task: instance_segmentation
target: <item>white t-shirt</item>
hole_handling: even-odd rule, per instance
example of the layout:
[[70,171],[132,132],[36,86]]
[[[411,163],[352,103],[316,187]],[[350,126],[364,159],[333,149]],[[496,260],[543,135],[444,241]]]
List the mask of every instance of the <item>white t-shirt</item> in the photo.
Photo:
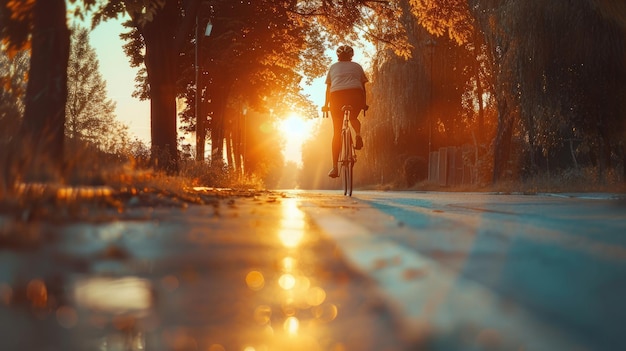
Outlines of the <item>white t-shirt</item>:
[[363,84],[367,82],[368,80],[361,65],[351,61],[338,61],[330,66],[326,79],[326,84],[330,84],[330,91],[332,92],[340,90],[353,89],[363,89]]

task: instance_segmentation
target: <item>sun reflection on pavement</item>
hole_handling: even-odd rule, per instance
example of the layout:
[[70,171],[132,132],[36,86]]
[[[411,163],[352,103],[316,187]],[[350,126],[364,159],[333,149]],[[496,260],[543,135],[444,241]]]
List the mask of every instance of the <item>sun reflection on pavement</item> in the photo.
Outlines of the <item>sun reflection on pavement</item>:
[[308,226],[304,213],[300,210],[296,199],[285,199],[281,203],[282,218],[277,222],[276,235],[285,252],[277,261],[278,271],[266,272],[251,270],[246,274],[245,280],[248,288],[258,294],[261,303],[254,308],[253,319],[261,328],[262,340],[256,343],[248,342],[243,350],[322,350],[327,349],[323,344],[333,343],[327,339],[327,324],[333,321],[338,315],[338,309],[336,305],[326,301],[327,297],[326,291],[315,283],[317,278],[310,276],[310,266],[302,266],[301,260],[306,251]]
[[279,237],[283,245],[288,248],[294,248],[298,246],[302,240],[305,233],[306,226],[304,213],[298,208],[296,199],[286,199],[282,203],[282,212],[283,216],[280,223]]

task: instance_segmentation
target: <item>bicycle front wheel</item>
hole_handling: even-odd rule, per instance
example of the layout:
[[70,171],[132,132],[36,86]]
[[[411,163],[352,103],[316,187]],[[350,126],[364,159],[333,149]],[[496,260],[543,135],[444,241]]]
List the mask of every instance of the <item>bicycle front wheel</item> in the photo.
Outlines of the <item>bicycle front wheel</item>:
[[344,195],[351,196],[352,194],[353,177],[352,146],[351,133],[348,131],[344,131],[342,134],[342,143],[341,162],[340,160],[341,168],[341,172],[344,194]]

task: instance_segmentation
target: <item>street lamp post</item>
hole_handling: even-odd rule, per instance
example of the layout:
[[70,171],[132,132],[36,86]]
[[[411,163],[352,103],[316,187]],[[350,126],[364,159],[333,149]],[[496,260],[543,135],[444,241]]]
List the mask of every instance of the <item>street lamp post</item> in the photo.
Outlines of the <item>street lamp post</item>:
[[[204,160],[204,147],[201,147],[201,144],[205,143],[204,130],[205,126],[204,121],[204,117],[200,116],[199,111],[200,90],[199,75],[199,42],[200,38],[199,29],[199,19],[196,14],[195,41],[195,91],[195,99],[194,97],[195,108],[194,112],[196,121],[196,161]],[[206,26],[204,36],[209,37],[213,26],[211,22],[209,21]]]

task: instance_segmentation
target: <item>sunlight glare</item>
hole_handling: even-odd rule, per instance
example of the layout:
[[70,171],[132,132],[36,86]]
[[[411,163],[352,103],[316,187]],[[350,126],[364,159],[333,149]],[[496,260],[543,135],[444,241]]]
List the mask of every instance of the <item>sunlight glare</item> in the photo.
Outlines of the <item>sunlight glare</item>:
[[299,165],[301,162],[301,152],[303,143],[310,137],[311,131],[314,127],[314,123],[311,119],[307,120],[303,117],[293,112],[290,116],[284,119],[279,122],[278,128],[282,134],[285,140],[284,153],[286,160],[295,162]]
[[283,258],[282,263],[283,268],[285,272],[292,272],[294,269],[295,263],[295,259],[289,256]]
[[304,213],[298,208],[297,200],[293,199],[286,199],[283,203],[283,217],[280,222],[281,227],[278,234],[279,238],[283,245],[289,248],[296,248],[303,239],[305,232],[306,226]]
[[293,275],[289,274],[283,274],[279,279],[279,284],[282,289],[286,290],[290,290],[294,288],[296,283],[296,279]]
[[295,317],[289,317],[285,320],[284,324],[284,328],[289,334],[293,335],[297,334],[299,327],[299,320]]
[[280,129],[283,134],[288,141],[292,140],[296,140],[301,141],[309,134],[309,129],[306,122],[303,117],[297,114],[293,113],[287,118],[283,119],[280,123]]

